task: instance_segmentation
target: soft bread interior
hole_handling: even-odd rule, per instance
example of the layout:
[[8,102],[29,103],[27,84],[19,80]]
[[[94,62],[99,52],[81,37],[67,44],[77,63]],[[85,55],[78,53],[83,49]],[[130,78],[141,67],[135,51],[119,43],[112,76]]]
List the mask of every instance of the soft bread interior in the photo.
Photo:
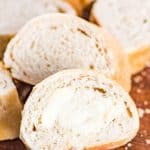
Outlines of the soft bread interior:
[[140,0],[134,0],[130,1],[122,0],[97,0],[93,6],[93,8],[91,12],[91,20],[98,24],[107,28],[114,36],[118,38],[123,46],[125,52],[127,53],[129,62],[131,67],[131,71],[133,75],[134,74],[140,71],[150,60],[150,41],[149,43],[150,35],[150,12],[149,14],[150,6],[150,1],[148,0],[144,1]]
[[21,104],[19,100],[17,91],[12,81],[12,80],[7,71],[4,71],[1,67],[0,69],[0,113],[0,140],[5,140],[17,138],[19,134],[20,123],[21,117],[21,108],[22,108]]
[[93,10],[92,14],[95,18],[97,22],[111,31],[121,42],[126,52],[130,52],[136,50],[145,46],[149,45],[150,41],[149,42],[150,36],[150,12],[149,14],[150,6],[150,1],[148,0],[142,1],[144,0],[97,0],[93,8]]
[[42,14],[53,12],[64,12],[72,14],[76,14],[74,10],[69,4],[62,0],[18,0],[0,0],[0,34],[4,35],[9,34],[14,34],[28,21],[34,17],[38,16]]
[[[75,149],[79,150],[96,146],[100,148],[105,144],[118,142],[118,145],[114,145],[113,148],[119,146],[126,143],[134,137],[139,127],[139,122],[137,112],[135,105],[131,99],[128,95],[119,85],[112,81],[99,74],[90,71],[74,70],[66,71],[60,72],[46,79],[34,87],[34,88],[30,96],[25,105],[23,112],[23,117],[21,125],[21,130],[20,137],[29,148],[34,149],[49,149],[58,150],[61,148],[62,150],[69,149]],[[105,148],[112,148],[113,147],[109,146]]]

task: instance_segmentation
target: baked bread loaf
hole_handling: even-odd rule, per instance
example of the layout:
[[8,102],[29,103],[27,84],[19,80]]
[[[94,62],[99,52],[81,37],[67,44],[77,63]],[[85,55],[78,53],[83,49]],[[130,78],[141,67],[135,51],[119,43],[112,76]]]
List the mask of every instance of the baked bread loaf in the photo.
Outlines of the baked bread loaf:
[[14,84],[13,83],[11,77],[10,77],[8,72],[0,65],[0,141],[3,140],[13,139],[18,137],[19,133],[21,116],[21,111],[22,107],[18,97],[18,94]]
[[62,0],[18,0],[0,0],[0,23],[0,34],[3,35],[10,34],[14,34],[28,21],[34,17],[43,14],[51,12],[65,12],[73,14],[75,14],[75,12],[74,10],[69,4]]
[[25,25],[22,29],[8,45],[7,49],[5,53],[4,60],[7,67],[11,69],[13,77],[25,82],[29,83],[34,85],[50,75],[64,69],[79,68],[88,68],[100,71],[107,76],[112,78],[116,80],[123,86],[128,90],[130,86],[130,78],[129,71],[125,55],[120,50],[121,48],[116,40],[102,28],[100,28],[78,17],[72,15],[60,14],[48,14],[36,18],[31,21]]
[[21,140],[25,143],[28,148],[34,150],[40,149],[41,150],[46,150],[50,149],[55,150],[68,150],[72,149],[81,150],[112,149],[127,143],[135,136],[139,128],[139,120],[137,111],[136,107],[134,103],[127,93],[123,89],[120,85],[98,73],[91,71],[80,70],[68,70],[57,73],[51,76],[35,86],[24,107],[22,115],[22,119],[20,132],[20,136]]
[[97,0],[93,7],[91,14],[91,19],[95,22],[102,26],[106,27],[109,31],[119,39],[124,48],[124,51],[128,54],[130,63],[132,67],[132,72],[135,73],[144,67],[147,61],[150,60],[150,0],[101,0]]

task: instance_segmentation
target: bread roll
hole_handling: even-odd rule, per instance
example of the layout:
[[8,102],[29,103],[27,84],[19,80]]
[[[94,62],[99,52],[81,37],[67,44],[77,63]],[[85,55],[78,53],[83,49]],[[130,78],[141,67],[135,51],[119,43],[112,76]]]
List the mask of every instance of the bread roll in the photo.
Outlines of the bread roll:
[[75,14],[75,12],[73,8],[67,3],[62,0],[18,0],[0,0],[0,35],[9,34],[14,34],[28,21],[34,17],[39,16],[39,15],[51,12],[65,12],[73,14]]
[[21,109],[22,107],[18,97],[18,94],[16,88],[13,83],[11,78],[6,70],[3,69],[5,68],[0,67],[0,141],[3,140],[13,139],[18,137],[19,133],[21,116]]
[[100,28],[78,17],[64,14],[50,14],[46,15],[43,15],[32,20],[24,26],[20,32],[14,37],[8,45],[5,55],[4,61],[7,67],[11,69],[13,77],[25,82],[29,83],[34,85],[50,75],[64,69],[79,68],[88,68],[92,69],[97,70],[105,75],[114,79],[127,89],[129,89],[130,85],[130,76],[128,67],[126,57],[122,52],[118,42],[108,33],[102,28]]
[[134,103],[127,93],[123,89],[120,85],[98,73],[91,71],[80,70],[70,70],[59,72],[54,75],[49,77],[34,87],[33,90],[26,103],[22,115],[22,120],[21,125],[20,136],[21,140],[25,143],[28,148],[34,150],[40,149],[41,150],[71,150],[69,149],[81,150],[112,149],[127,143],[135,136],[139,128],[139,120],[137,111],[136,107]]
[[124,50],[127,54],[132,68],[132,73],[135,73],[142,69],[145,66],[146,62],[150,60],[150,1],[148,0],[97,0],[93,6],[93,8],[91,14],[91,19],[95,22],[102,26],[106,27],[112,34],[118,38],[123,46]]

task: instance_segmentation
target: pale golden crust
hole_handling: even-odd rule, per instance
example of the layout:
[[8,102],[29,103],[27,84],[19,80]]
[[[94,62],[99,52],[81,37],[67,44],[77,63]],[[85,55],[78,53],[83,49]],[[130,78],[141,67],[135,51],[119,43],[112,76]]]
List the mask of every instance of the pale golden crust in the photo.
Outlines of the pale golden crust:
[[107,42],[107,47],[111,49],[112,50],[114,55],[118,62],[116,67],[116,73],[113,79],[120,83],[127,91],[129,91],[131,87],[131,80],[130,82],[131,74],[131,70],[130,66],[128,62],[127,55],[124,53],[120,44],[116,39],[104,30],[102,30],[104,37],[107,37],[104,39],[107,39],[106,44]]
[[13,36],[14,35],[0,35],[0,61],[3,57],[3,55],[7,46],[7,45]]
[[21,105],[19,101],[18,95],[16,89],[12,89],[14,90],[10,91],[8,95],[6,95],[0,96],[0,100],[4,99],[5,101],[5,105],[4,107],[6,110],[2,112],[1,110],[0,119],[0,140],[5,140],[17,138],[19,134],[20,125],[21,115]]
[[132,72],[133,74],[138,72],[142,69],[143,69],[147,62],[150,61],[150,45],[148,46],[146,46],[141,48],[137,50],[132,53],[129,53],[128,56],[129,62],[131,66]]
[[77,11],[80,16],[84,8],[92,2],[95,0],[64,0],[66,1],[72,5]]
[[128,139],[123,139],[125,140],[118,141],[111,143],[106,144],[99,146],[97,146],[89,148],[85,148],[84,150],[104,150],[113,149],[121,146],[125,144],[130,140]]
[[14,85],[9,73],[5,68],[1,62],[0,63],[0,76],[1,80],[0,87],[0,113],[0,141],[3,140],[7,140],[17,138],[19,134],[21,117],[21,112],[22,106],[18,96],[17,89],[16,91],[15,85]]

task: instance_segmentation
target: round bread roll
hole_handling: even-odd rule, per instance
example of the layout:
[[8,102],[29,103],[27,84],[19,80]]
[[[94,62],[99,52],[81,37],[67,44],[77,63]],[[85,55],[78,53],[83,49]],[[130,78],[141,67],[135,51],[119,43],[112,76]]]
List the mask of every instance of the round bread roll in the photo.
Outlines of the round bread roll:
[[3,67],[0,67],[0,141],[3,140],[13,139],[18,137],[19,135],[20,124],[21,116],[21,111],[22,107],[18,97],[18,94],[15,86],[13,83],[11,78],[6,70],[5,71]]
[[129,69],[127,64],[126,57],[120,50],[121,48],[116,40],[112,37],[102,28],[100,28],[78,17],[64,14],[48,14],[36,18],[31,21],[25,25],[22,29],[11,41],[8,45],[7,49],[5,53],[4,60],[7,67],[11,69],[13,77],[25,82],[29,83],[34,85],[50,75],[64,69],[79,68],[88,68],[100,71],[107,76],[112,78],[119,82],[123,86],[128,90],[130,86],[130,78]]
[[146,62],[150,60],[150,0],[100,0],[96,0],[95,4],[93,6],[91,13],[91,20],[102,26],[106,27],[112,34],[118,38],[123,46],[124,51],[128,54],[129,60],[130,63],[132,68],[132,72],[135,73],[142,69],[145,66]]
[[124,144],[130,141],[136,134],[139,128],[139,120],[137,111],[136,107],[134,103],[127,93],[123,89],[120,85],[113,81],[100,74],[93,71],[77,70],[68,70],[57,73],[49,77],[40,83],[35,86],[25,105],[22,115],[22,119],[20,132],[20,136],[21,140],[25,143],[28,148],[34,150],[40,149],[41,150],[46,150],[50,149],[55,150],[69,150],[73,149],[80,150],[87,149],[85,150],[108,149],[115,148]]

